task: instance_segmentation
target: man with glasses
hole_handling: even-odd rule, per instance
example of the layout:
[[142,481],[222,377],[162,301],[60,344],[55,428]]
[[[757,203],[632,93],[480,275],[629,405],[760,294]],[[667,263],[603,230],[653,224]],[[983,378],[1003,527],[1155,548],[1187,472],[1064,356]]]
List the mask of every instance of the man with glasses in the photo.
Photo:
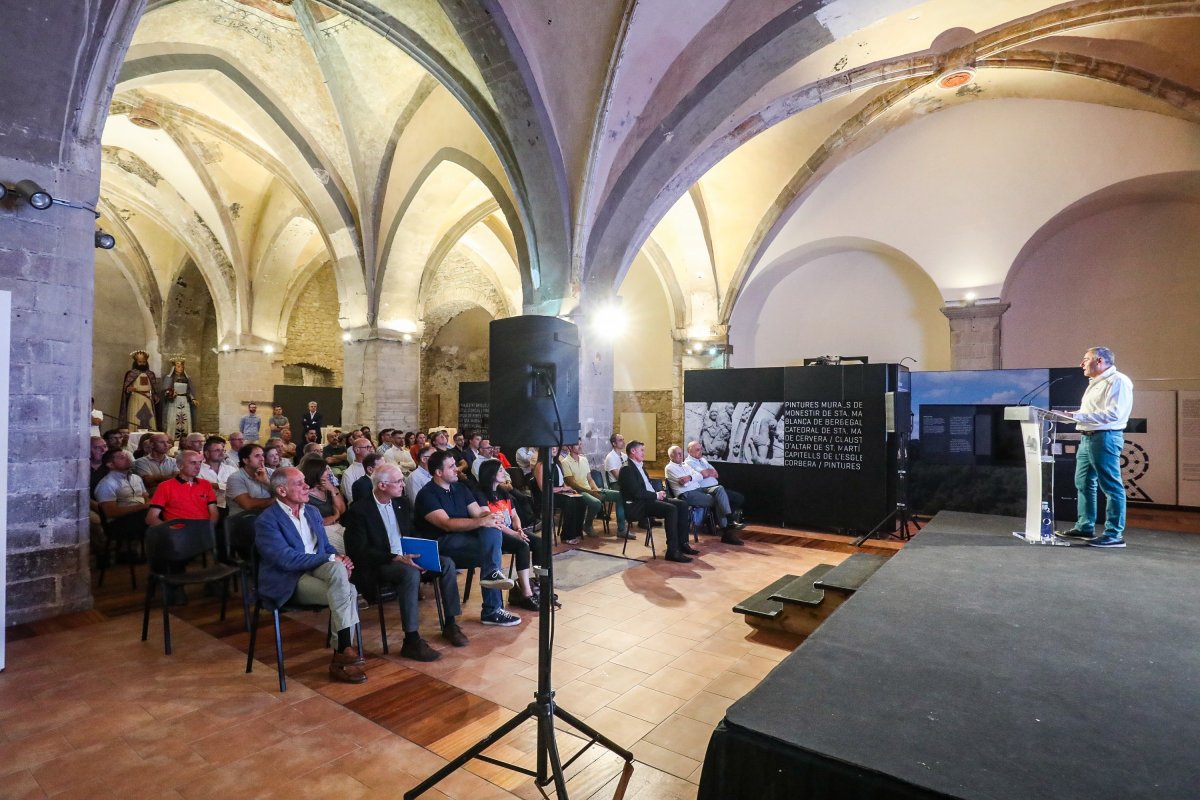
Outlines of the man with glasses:
[[[1068,414],[1076,420],[1080,441],[1076,456],[1077,520],[1074,528],[1058,535],[1071,539],[1084,540],[1090,546],[1104,548],[1123,548],[1127,545],[1123,536],[1126,512],[1126,495],[1121,474],[1121,454],[1124,444],[1124,431],[1132,410],[1133,388],[1131,379],[1116,370],[1114,354],[1109,348],[1098,346],[1086,351],[1080,363],[1081,370],[1090,379],[1079,410]],[[1097,510],[1097,488],[1103,491],[1107,500],[1104,534],[1095,534]]]
[[374,452],[374,448],[369,438],[361,435],[354,440],[352,447],[353,461],[342,474],[340,485],[343,496],[348,500],[352,500],[352,491],[354,482],[366,474],[362,461],[366,456]]
[[[378,580],[394,585],[398,593],[402,624],[405,636],[400,653],[402,657],[424,662],[437,660],[442,656],[420,637],[418,595],[422,569],[416,564],[415,557],[404,553],[402,537],[412,536],[411,509],[405,497],[404,479],[400,470],[390,463],[380,462],[371,478],[372,491],[367,497],[353,504],[342,520],[345,527],[345,545],[347,553],[358,567],[352,576],[354,583],[366,597],[378,602]],[[439,581],[445,618],[441,636],[454,647],[465,647],[469,641],[454,619],[462,613],[455,564],[450,558],[441,555]]]

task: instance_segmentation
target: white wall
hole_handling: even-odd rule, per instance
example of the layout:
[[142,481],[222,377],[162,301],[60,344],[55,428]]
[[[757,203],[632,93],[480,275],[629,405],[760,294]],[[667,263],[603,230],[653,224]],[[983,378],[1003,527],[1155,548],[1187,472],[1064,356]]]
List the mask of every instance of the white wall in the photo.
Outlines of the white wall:
[[896,362],[905,357],[916,358],[918,370],[942,370],[950,367],[950,342],[948,320],[940,313],[941,295],[926,273],[900,253],[865,242],[838,241],[785,254],[744,290],[731,318],[732,367],[801,365],[803,357],[826,355],[868,355],[872,362]]
[[640,255],[634,262],[622,283],[619,294],[628,323],[627,330],[614,344],[614,376],[613,387],[615,391],[654,390],[671,389],[673,384],[672,365],[672,339],[673,319],[667,297],[661,283],[646,259]]
[[[1200,351],[1200,284],[1200,201],[1172,200],[1145,200],[1097,208],[1094,213],[1073,221],[1024,254],[1014,270],[1004,298],[1012,304],[1002,321],[1002,361],[1005,368],[1075,365],[1088,346],[1107,345],[1115,351],[1120,369],[1135,378],[1200,378],[1195,354]],[[1195,380],[1178,388],[1198,388]]]

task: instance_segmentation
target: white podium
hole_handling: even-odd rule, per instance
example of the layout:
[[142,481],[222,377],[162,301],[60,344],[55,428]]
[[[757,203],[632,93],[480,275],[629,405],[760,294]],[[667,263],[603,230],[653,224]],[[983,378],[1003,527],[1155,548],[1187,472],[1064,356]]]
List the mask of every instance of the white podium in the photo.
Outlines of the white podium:
[[[1070,545],[1053,535],[1054,519],[1054,446],[1057,431],[1056,426],[1059,422],[1075,423],[1072,418],[1058,412],[1033,406],[1014,406],[1005,408],[1005,420],[1020,422],[1026,464],[1027,496],[1024,531],[1014,531],[1015,536],[1033,544]],[[1048,537],[1042,535],[1045,530],[1051,531]]]

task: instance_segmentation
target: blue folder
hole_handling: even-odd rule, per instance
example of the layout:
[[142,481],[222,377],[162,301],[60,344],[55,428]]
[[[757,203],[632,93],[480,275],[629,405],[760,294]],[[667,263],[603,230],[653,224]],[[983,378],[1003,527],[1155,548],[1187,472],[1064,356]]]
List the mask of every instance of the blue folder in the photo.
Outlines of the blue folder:
[[441,566],[437,540],[409,537],[401,537],[403,554],[416,556],[415,563],[423,569],[434,572],[441,572]]

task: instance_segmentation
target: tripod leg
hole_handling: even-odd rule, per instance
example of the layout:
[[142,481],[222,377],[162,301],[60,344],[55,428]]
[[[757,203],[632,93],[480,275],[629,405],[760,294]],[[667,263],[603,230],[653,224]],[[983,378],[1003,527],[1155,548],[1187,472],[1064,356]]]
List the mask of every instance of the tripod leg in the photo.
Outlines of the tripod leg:
[[459,756],[422,782],[404,794],[405,800],[411,800],[419,796],[488,748],[529,719],[534,715],[535,706],[530,706],[493,731]]
[[[547,710],[543,713],[538,713],[539,738],[543,740],[543,746],[539,747],[539,767],[543,760],[548,760],[550,772],[555,788],[557,800],[568,800],[565,779],[554,731],[554,715]],[[544,785],[551,782],[539,768],[538,785]]]
[[632,761],[634,756],[631,752],[623,748],[610,739],[589,726],[559,706],[555,706],[555,714],[565,722],[619,756],[626,761]]

